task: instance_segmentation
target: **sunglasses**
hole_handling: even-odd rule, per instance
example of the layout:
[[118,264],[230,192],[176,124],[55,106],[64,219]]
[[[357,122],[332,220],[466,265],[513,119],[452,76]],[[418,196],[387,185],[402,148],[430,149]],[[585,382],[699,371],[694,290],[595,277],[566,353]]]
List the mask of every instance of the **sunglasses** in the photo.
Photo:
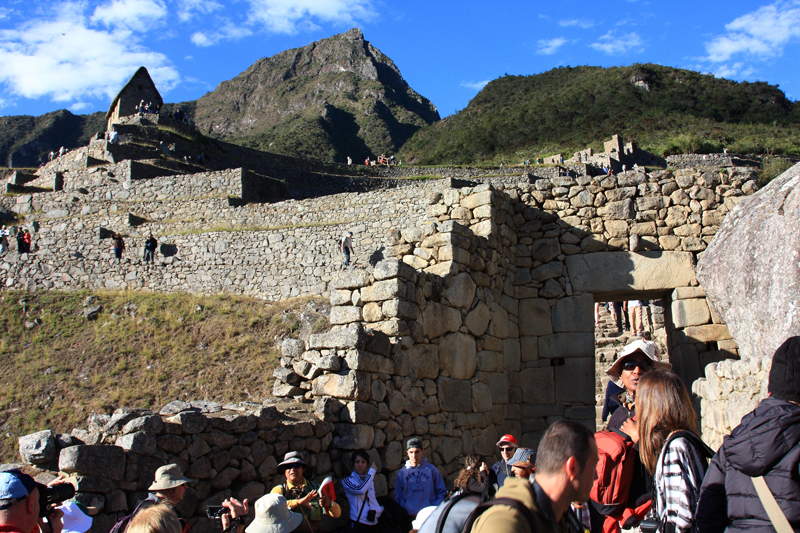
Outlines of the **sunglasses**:
[[643,362],[635,361],[631,361],[623,363],[623,370],[632,371],[638,367],[642,371],[650,371],[654,366],[650,363],[642,361]]
[[515,450],[515,448],[511,446],[502,446],[500,447],[499,447],[501,451],[511,451]]

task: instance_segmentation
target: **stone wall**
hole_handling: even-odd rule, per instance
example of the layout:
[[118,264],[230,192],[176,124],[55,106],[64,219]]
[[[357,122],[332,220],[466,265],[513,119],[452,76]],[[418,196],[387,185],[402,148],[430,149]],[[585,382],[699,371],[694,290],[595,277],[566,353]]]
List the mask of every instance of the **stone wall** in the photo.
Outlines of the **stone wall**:
[[761,161],[753,156],[744,156],[728,154],[680,154],[666,157],[668,167],[675,169],[688,168],[720,167],[743,166],[761,166]]
[[767,397],[767,384],[773,356],[747,358],[738,361],[728,360],[710,364],[705,369],[705,378],[697,380],[694,384],[692,390],[700,399],[700,409],[702,424],[702,434],[704,441],[715,450],[722,444],[723,437],[731,432],[740,422],[742,417],[754,409],[760,401]]
[[[205,401],[190,402],[175,401],[165,405],[159,413],[143,409],[118,409],[111,415],[91,415],[87,427],[74,429],[71,434],[53,434],[48,430],[20,438],[20,453],[23,461],[45,471],[66,473],[68,481],[76,486],[76,501],[101,510],[93,521],[91,533],[106,533],[123,514],[119,511],[132,511],[138,502],[146,496],[156,469],[164,464],[177,463],[185,475],[197,482],[188,486],[182,502],[175,508],[179,515],[188,518],[193,532],[213,533],[219,526],[205,516],[206,505],[219,505],[226,498],[248,499],[250,504],[285,479],[276,469],[286,451],[304,451],[317,483],[330,474],[339,479],[348,473],[349,456],[332,447],[332,424],[318,419],[301,406],[266,406],[250,403],[222,405]],[[379,471],[376,481],[376,493],[384,496],[387,491],[384,470],[397,468],[401,460],[401,450],[394,450],[381,456],[371,451]],[[331,531],[344,524],[325,519],[322,531]],[[343,493],[337,500],[347,502]]]

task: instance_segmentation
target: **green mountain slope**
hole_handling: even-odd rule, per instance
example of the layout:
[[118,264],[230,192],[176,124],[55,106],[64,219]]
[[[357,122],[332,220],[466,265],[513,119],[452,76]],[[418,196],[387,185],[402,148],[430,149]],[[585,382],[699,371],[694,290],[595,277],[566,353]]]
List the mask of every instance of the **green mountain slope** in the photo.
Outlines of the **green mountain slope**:
[[88,115],[75,115],[67,110],[60,110],[36,117],[32,116],[12,116],[0,118],[2,125],[0,129],[0,166],[13,167],[37,167],[40,161],[47,161],[47,156],[51,150],[57,152],[61,146],[72,149],[88,144],[91,137],[98,132],[104,132],[106,128],[105,113],[98,112]]
[[392,61],[364,39],[360,29],[353,30],[260,60],[238,76],[220,84],[216,90],[201,97],[192,110],[193,120],[203,132],[225,140],[276,153],[319,160],[345,162],[349,155],[355,162],[384,153],[393,153],[418,129],[440,119],[434,105],[409,87]]
[[601,151],[603,140],[615,133],[623,134],[626,140],[634,140],[644,149],[663,155],[687,151],[720,151],[723,146],[738,152],[800,153],[800,106],[787,99],[781,90],[766,83],[738,83],[691,71],[649,64],[626,67],[566,67],[531,76],[505,76],[491,82],[460,112],[418,132],[403,147],[401,155],[407,161],[423,164],[512,162],[556,152],[577,150],[592,146]]

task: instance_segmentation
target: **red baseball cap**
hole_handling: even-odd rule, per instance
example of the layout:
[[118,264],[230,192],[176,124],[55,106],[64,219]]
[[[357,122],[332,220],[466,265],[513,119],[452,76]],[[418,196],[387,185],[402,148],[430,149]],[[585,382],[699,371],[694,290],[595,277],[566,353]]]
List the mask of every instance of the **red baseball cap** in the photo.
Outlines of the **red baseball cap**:
[[515,447],[519,447],[517,441],[514,437],[514,436],[510,434],[505,434],[507,435],[503,435],[501,439],[497,442],[496,446],[499,446],[504,443],[511,444]]

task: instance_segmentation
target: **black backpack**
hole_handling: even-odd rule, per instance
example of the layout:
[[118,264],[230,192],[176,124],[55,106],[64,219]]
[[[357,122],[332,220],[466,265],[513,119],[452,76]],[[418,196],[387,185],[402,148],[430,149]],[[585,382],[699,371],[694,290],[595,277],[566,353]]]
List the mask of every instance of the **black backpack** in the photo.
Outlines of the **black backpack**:
[[510,498],[497,498],[486,501],[486,492],[482,495],[469,492],[462,492],[443,502],[432,512],[419,529],[417,533],[469,533],[474,523],[482,513],[494,505],[507,505],[519,511],[528,520],[533,531],[534,521],[531,511],[518,500]]
[[146,498],[138,503],[134,510],[129,514],[118,520],[108,533],[124,533],[129,523],[140,509],[149,507],[158,503],[150,498]]

